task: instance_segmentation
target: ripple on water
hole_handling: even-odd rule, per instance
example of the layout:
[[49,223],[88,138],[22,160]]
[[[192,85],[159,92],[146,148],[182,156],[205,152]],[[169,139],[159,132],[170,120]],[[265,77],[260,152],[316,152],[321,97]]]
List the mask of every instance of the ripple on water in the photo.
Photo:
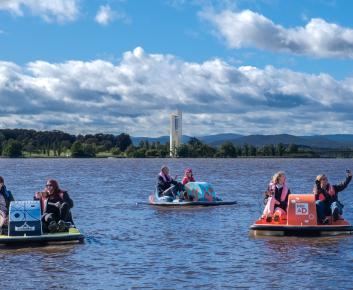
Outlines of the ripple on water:
[[[56,247],[0,248],[0,271],[2,283],[13,289],[180,289],[273,288],[352,288],[353,237],[321,238],[249,238],[248,226],[260,215],[262,208],[262,193],[274,171],[283,170],[287,173],[289,185],[293,193],[310,192],[315,175],[324,170],[333,182],[341,181],[352,160],[294,159],[185,159],[179,160],[141,159],[76,159],[0,159],[0,175],[5,176],[7,185],[18,199],[30,199],[35,191],[42,189],[46,178],[55,177],[60,181],[62,188],[68,189],[75,202],[73,213],[77,225],[86,236],[85,244]],[[216,191],[226,200],[238,200],[238,205],[215,208],[179,209],[159,209],[135,203],[146,202],[149,194],[153,191],[156,174],[163,162],[170,166],[172,173],[181,175],[185,167],[192,167],[197,180],[206,180],[212,183]],[[345,217],[353,222],[353,204],[352,185],[339,196],[345,205]],[[331,282],[321,273],[327,273],[327,269],[337,269]]]

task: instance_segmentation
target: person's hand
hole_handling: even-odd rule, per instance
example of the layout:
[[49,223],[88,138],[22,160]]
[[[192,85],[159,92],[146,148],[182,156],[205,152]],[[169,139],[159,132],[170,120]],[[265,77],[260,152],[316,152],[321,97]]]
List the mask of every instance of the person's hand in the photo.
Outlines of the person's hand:
[[60,202],[57,202],[53,205],[55,205],[55,207],[59,208],[61,204]]
[[352,171],[349,169],[346,170],[347,174],[348,177],[352,177]]

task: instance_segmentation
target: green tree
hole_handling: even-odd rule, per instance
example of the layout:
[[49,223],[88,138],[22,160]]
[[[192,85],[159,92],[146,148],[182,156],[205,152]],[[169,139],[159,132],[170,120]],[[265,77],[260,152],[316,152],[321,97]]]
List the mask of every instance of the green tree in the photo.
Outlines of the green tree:
[[28,155],[31,156],[35,149],[35,146],[31,143],[29,143],[25,145],[23,149],[30,154]]
[[148,149],[147,151],[146,149],[145,156],[148,157],[158,157],[159,155],[159,151],[156,149]]
[[278,143],[280,144],[277,144],[276,148],[276,152],[277,152],[279,156],[283,156],[284,153],[286,148],[285,147],[283,143]]
[[111,150],[112,155],[116,156],[120,156],[122,154],[121,150],[117,147],[113,148]]
[[84,156],[82,157],[95,157],[96,155],[96,150],[94,144],[83,144],[83,150]]
[[256,156],[256,154],[257,150],[255,146],[251,145],[249,145],[249,155],[252,156]]
[[244,144],[243,147],[242,152],[243,150],[243,154],[241,155],[245,156],[249,156],[250,154],[250,148],[248,144]]
[[130,136],[127,134],[123,133],[115,137],[116,146],[122,151],[125,151],[128,147],[132,145],[132,142]]
[[292,154],[298,153],[298,145],[294,144],[290,144],[288,147],[288,152]]
[[189,151],[189,146],[186,144],[181,144],[177,149],[177,156],[180,157],[185,158],[190,156]]
[[3,150],[3,155],[9,157],[21,157],[22,155],[22,144],[15,140],[11,139],[6,142],[6,143]]
[[84,157],[84,152],[82,143],[80,141],[76,141],[72,144],[71,149],[71,156],[74,157]]
[[3,144],[5,140],[6,140],[4,135],[1,133],[0,134],[0,155],[2,155],[3,148]]
[[229,142],[224,142],[220,147],[217,155],[220,157],[232,158],[237,157],[237,151],[233,143]]

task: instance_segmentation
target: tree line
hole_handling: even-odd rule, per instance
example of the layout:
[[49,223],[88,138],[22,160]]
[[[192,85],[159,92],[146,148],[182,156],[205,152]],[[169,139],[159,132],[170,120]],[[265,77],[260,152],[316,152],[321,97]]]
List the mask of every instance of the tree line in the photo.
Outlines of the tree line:
[[39,131],[23,129],[0,129],[0,155],[8,157],[36,156],[49,157],[59,157],[63,156],[80,157],[94,157],[101,152],[111,152],[115,153],[124,152],[132,143],[130,136],[127,134],[123,133],[119,135],[103,134],[72,135],[61,131]]
[[[118,135],[104,134],[73,135],[60,131],[39,131],[23,129],[0,129],[0,155],[6,157],[90,157],[109,156],[134,158],[157,157],[168,157],[170,153],[169,143],[151,142],[147,140],[141,140],[137,146],[133,145],[131,138],[128,134],[122,133]],[[177,157],[184,158],[226,158],[249,157],[346,157],[353,158],[353,149],[347,149],[343,150],[339,149],[317,149],[306,146],[299,146],[295,144],[269,144],[262,146],[255,146],[247,144],[241,145],[235,145],[230,142],[225,142],[219,146],[211,146],[202,142],[196,138],[191,138],[188,142],[179,146],[174,153]]]

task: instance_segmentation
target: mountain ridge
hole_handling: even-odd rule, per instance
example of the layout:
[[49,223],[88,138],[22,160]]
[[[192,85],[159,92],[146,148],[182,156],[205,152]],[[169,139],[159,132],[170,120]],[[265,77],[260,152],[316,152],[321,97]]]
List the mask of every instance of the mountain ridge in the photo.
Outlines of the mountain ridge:
[[[288,134],[283,134],[263,135],[259,134],[249,135],[243,135],[231,133],[226,133],[222,134],[199,136],[194,137],[211,146],[219,146],[226,142],[230,142],[236,145],[242,145],[246,144],[258,147],[270,144],[277,144],[282,143],[286,145],[293,144],[315,148],[353,148],[353,134],[331,134],[323,135],[299,136]],[[147,140],[150,142],[159,142],[162,144],[169,142],[169,136],[162,136],[153,138],[147,137],[131,137],[133,144],[138,145],[141,140]],[[183,135],[182,140],[184,144],[189,141],[192,136]]]

